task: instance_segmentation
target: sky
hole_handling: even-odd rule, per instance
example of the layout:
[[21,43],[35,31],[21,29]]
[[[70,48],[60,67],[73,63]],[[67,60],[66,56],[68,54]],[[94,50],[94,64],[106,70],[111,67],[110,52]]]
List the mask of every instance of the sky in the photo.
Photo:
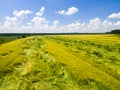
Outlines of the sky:
[[120,0],[1,0],[0,5],[0,33],[99,33],[108,32],[114,29],[120,29]]

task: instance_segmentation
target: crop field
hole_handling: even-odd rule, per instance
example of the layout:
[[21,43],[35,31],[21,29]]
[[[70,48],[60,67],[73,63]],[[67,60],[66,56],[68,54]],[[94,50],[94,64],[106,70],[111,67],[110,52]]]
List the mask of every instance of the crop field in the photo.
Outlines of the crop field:
[[0,34],[0,45],[4,43],[10,42],[10,41],[18,39],[18,36],[7,36],[3,35],[2,37]]
[[6,43],[0,45],[0,90],[120,90],[120,35],[108,34],[98,34],[94,35],[90,34],[92,35],[55,35],[33,36],[19,39]]

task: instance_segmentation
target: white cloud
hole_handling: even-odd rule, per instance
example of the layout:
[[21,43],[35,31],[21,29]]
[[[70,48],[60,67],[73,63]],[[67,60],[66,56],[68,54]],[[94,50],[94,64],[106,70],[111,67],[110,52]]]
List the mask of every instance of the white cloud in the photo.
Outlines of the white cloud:
[[45,8],[43,7],[42,7],[39,12],[36,13],[36,16],[40,16],[44,15]]
[[70,7],[67,11],[63,10],[58,11],[57,13],[63,15],[72,15],[76,13],[77,11],[78,13],[78,8],[74,7]]
[[85,26],[87,24],[83,23],[82,23],[78,21],[77,21],[75,22],[74,22],[70,24],[69,23],[66,27],[65,25],[65,30],[67,30],[67,32],[80,32],[78,31],[84,32]]
[[34,25],[36,26],[40,26],[46,23],[48,23],[48,21],[43,17],[39,17],[35,16],[37,17],[32,17],[34,18],[30,21],[33,22]]
[[71,15],[79,11],[78,10],[76,7],[71,7],[71,9],[70,7],[66,13],[66,15]]
[[13,13],[14,16],[18,18],[25,18],[27,15],[32,13],[32,11],[28,10],[23,10],[19,11],[15,10]]
[[28,10],[23,10],[19,11],[15,10],[14,9],[13,14],[15,16],[11,17],[7,17],[9,16],[5,17],[5,21],[3,26],[5,27],[9,27],[12,26],[10,27],[15,26],[21,25],[19,24],[24,20],[22,19],[26,19],[24,18],[28,16],[27,15],[32,13],[32,11]]
[[3,23],[0,23],[0,27],[2,24]]
[[95,18],[90,20],[89,19],[88,28],[94,29],[98,29],[100,27],[101,21],[99,18]]
[[7,17],[9,16],[5,17],[5,21],[6,20],[4,24],[4,27],[7,27],[18,24],[17,20],[18,21],[19,20],[15,17]]
[[120,26],[120,21],[117,21],[115,24],[115,25]]
[[102,26],[105,27],[112,26],[112,22],[108,21],[109,20],[105,20],[102,22]]
[[41,27],[48,24],[50,22],[48,21],[47,21],[45,17],[43,17],[45,9],[46,8],[42,7],[39,12],[36,13],[36,16],[33,17],[31,21],[33,24],[33,25],[37,27],[41,26]]
[[115,19],[116,18],[120,18],[120,12],[118,13],[114,13],[108,16],[108,18]]
[[[119,29],[120,27],[120,21],[113,22],[109,20],[105,19],[107,20],[102,20],[99,18],[95,18],[91,19],[87,22],[82,22],[79,20],[76,21],[68,24],[66,25],[60,25],[60,22],[57,20],[55,20],[51,22],[44,17],[45,8],[43,6],[39,11],[35,13],[35,15],[30,21],[25,23],[26,22],[22,22],[27,16],[27,15],[32,13],[33,12],[29,10],[25,10],[19,11],[15,10],[13,13],[13,17],[8,17],[10,16],[5,17],[5,22],[1,23],[0,26],[0,32],[3,33],[62,33],[67,32],[67,33],[71,32],[70,33],[74,32],[83,33],[92,33],[103,32],[107,32],[113,29]],[[62,13],[66,13],[63,9]],[[68,11],[70,11],[69,9]],[[24,11],[24,14],[23,12]]]
[[90,20],[88,21],[90,22],[84,23],[85,22],[76,21],[70,24],[62,26],[59,25],[59,21],[58,20],[54,20],[51,25],[49,25],[48,20],[44,19],[46,18],[40,17],[34,17],[32,20],[34,21],[29,22],[25,25],[21,25],[20,24],[19,29],[17,25],[11,26],[6,28],[0,29],[3,32],[15,32],[30,33],[36,33],[34,32],[39,33],[62,33],[67,32],[67,33],[71,32],[69,33],[73,32],[86,33],[94,33],[103,32],[107,32],[113,29],[117,29],[120,28],[120,21],[117,21],[114,23],[107,20],[102,21],[98,18],[94,18]]
[[15,17],[10,17],[12,18],[8,17],[6,17],[4,18],[8,21],[16,22],[17,20],[17,18]]
[[113,30],[111,29],[116,29],[120,28],[120,24],[119,26],[120,22],[118,21],[114,23],[111,22],[107,20],[102,21],[102,20],[99,19],[101,18],[94,18],[90,20],[88,20],[90,21],[86,23],[77,21],[77,22],[72,23],[65,26],[63,26],[65,27],[61,29],[64,29],[65,32],[72,32],[87,33],[99,33],[104,32],[102,33],[107,32]]
[[66,12],[63,10],[61,10],[56,13],[60,14],[65,15]]
[[53,22],[53,26],[58,26],[59,22],[58,20],[54,20]]
[[28,22],[27,24],[28,26],[32,26],[32,23]]

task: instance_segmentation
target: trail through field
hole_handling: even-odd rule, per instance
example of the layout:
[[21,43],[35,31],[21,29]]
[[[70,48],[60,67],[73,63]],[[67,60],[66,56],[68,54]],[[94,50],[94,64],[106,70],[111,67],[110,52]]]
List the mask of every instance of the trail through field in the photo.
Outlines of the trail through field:
[[44,40],[44,41],[46,44],[46,51],[47,51],[53,55],[59,63],[60,62],[66,64],[72,73],[73,75],[79,79],[90,79],[102,84],[103,85],[107,86],[108,87],[113,90],[120,90],[120,81],[109,75],[103,71],[97,68],[83,60],[76,56],[72,53],[65,50],[66,47],[63,46],[53,41],[48,40]]

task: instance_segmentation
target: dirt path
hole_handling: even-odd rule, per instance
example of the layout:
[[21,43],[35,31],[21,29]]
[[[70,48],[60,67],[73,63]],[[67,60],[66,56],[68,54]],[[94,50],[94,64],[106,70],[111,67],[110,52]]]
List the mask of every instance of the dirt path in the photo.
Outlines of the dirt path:
[[74,75],[80,79],[85,79],[89,78],[94,80],[98,82],[100,82],[104,85],[109,87],[113,90],[120,90],[120,81],[119,81],[106,73],[103,71],[95,67],[88,63],[83,60],[82,60],[71,53],[65,50],[66,49],[63,49],[67,47],[62,46],[59,44],[55,42],[48,40],[44,40],[44,41],[46,44],[46,50],[50,53],[55,56],[55,57],[58,61],[59,62],[66,64],[70,70],[73,74]]

